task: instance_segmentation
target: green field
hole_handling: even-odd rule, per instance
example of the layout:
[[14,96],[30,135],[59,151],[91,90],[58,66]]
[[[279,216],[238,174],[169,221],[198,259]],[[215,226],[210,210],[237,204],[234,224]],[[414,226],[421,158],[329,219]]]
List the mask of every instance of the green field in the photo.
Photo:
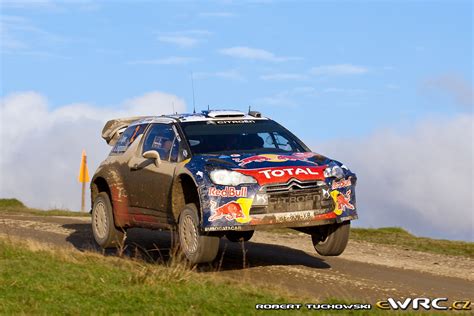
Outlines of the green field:
[[351,229],[351,239],[359,241],[363,241],[388,245],[399,247],[406,249],[427,252],[446,255],[461,256],[472,258],[474,258],[474,243],[470,242],[457,241],[419,237],[413,235],[401,228],[397,227],[387,227],[383,228],[373,229],[357,228]]
[[[350,236],[350,240],[368,242],[375,244],[389,245],[390,246],[410,250],[446,255],[457,256],[461,256],[470,258],[474,258],[474,243],[470,242],[456,241],[439,239],[435,239],[423,237],[418,237],[399,227],[386,227],[382,228],[351,228]],[[285,229],[268,230],[268,232],[272,232],[282,234],[296,234],[300,232],[294,230],[285,228]]]
[[[53,249],[49,246],[31,241],[22,241],[9,237],[4,237],[0,235],[0,315],[24,314],[33,315],[50,315],[103,314],[200,315],[216,314],[223,315],[272,314],[277,312],[259,311],[255,309],[255,304],[315,303],[314,299],[294,296],[278,288],[250,284],[227,279],[215,274],[199,273],[179,261],[172,260],[167,264],[154,264],[135,259],[106,256],[96,253],[62,249]],[[387,244],[406,244],[416,248],[416,241],[421,240],[398,228],[384,229],[353,229],[352,239]],[[76,212],[31,210],[17,200],[12,199],[0,201],[0,210],[10,212],[22,212],[44,215],[57,215],[76,216]],[[322,315],[385,315],[386,312],[375,309],[371,311],[337,311],[325,312],[309,311],[304,307],[299,311],[277,311],[281,315],[307,313]],[[452,248],[457,242],[432,240],[422,237],[435,245]],[[329,298],[318,303],[350,304],[350,302]],[[472,254],[472,243],[467,243],[466,250],[458,250],[458,255]],[[395,313],[390,311],[391,315],[413,315],[412,312]],[[281,229],[280,233],[289,233],[294,231]]]
[[22,213],[35,215],[46,216],[76,216],[74,217],[90,216],[89,212],[77,212],[68,210],[60,209],[43,210],[39,209],[30,208],[26,206],[20,201],[14,198],[9,199],[0,199],[0,211],[10,213]]
[[[314,303],[314,299],[294,297],[275,288],[259,287],[246,283],[241,283],[213,275],[196,272],[182,263],[171,263],[167,266],[147,263],[139,260],[99,255],[94,253],[83,253],[72,250],[52,250],[43,245],[30,242],[20,242],[0,237],[0,314],[56,315],[101,314],[199,315],[233,315],[268,314],[268,311],[257,311],[254,305],[265,303],[279,304],[292,303]],[[378,315],[383,314],[379,309],[370,311],[337,311],[338,315],[359,315],[363,314]],[[303,307],[300,311],[277,311],[281,315],[307,313],[315,313]],[[326,303],[349,304],[351,303],[329,298]],[[334,313],[318,312],[319,315],[334,315]],[[411,315],[410,311],[402,315]]]
[[157,314],[244,314],[255,312],[254,305],[261,302],[289,302],[290,298],[247,286],[240,286],[231,282],[199,274],[190,270],[182,264],[176,264],[169,267],[114,257],[105,257],[97,254],[76,252],[63,250],[52,251],[37,249],[33,246],[21,246],[0,238],[0,314],[108,314],[112,313]]

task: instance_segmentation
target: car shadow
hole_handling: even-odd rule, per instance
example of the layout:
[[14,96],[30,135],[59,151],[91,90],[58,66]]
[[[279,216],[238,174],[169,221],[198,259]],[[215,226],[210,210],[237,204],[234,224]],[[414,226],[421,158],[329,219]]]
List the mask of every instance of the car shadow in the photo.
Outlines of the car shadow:
[[[230,242],[225,238],[221,238],[219,251],[213,263],[199,265],[196,270],[202,272],[208,272],[238,270],[253,267],[284,265],[298,265],[318,269],[326,269],[331,267],[321,258],[316,257],[299,250],[279,245],[254,242],[250,241],[243,243]],[[150,262],[161,264],[169,264],[176,257],[172,240],[172,234],[168,231],[159,231],[137,228],[127,229],[125,246],[121,249],[102,250],[95,242],[93,238],[90,224],[82,223],[64,224],[63,227],[73,231],[65,240],[81,251],[91,251],[100,252],[106,255],[115,256],[117,255],[140,259]]]

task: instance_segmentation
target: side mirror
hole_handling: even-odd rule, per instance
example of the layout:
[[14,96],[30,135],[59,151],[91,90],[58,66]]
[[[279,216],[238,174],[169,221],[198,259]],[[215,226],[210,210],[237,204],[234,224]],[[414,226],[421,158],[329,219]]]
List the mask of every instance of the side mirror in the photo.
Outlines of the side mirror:
[[155,161],[155,166],[158,167],[160,166],[161,160],[160,156],[158,152],[154,150],[152,150],[144,152],[142,156],[147,159],[154,159]]

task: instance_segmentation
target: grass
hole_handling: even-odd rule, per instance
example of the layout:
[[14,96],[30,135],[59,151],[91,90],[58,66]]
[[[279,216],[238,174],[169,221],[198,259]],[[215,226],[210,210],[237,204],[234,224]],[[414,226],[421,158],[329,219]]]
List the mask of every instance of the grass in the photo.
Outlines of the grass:
[[68,216],[77,217],[86,216],[90,216],[89,213],[80,212],[76,212],[67,210],[57,209],[45,210],[30,208],[26,206],[20,201],[14,198],[9,199],[0,199],[0,212],[11,213],[21,213],[34,215],[47,216]]
[[375,229],[357,228],[351,229],[351,239],[355,240],[394,246],[401,247],[405,249],[427,252],[446,255],[461,256],[470,258],[474,258],[474,243],[470,242],[457,241],[438,239],[434,239],[423,237],[418,237],[399,227],[386,227]]
[[[204,315],[212,314],[227,315],[263,314],[269,311],[255,311],[255,304],[314,303],[314,300],[294,297],[274,289],[257,287],[253,285],[232,281],[207,274],[201,274],[188,269],[185,265],[176,262],[168,266],[146,263],[137,260],[108,257],[93,253],[83,253],[71,250],[53,250],[44,245],[32,242],[14,241],[9,238],[0,238],[0,314],[64,314],[68,315],[85,314],[109,314]],[[337,314],[348,315],[360,314],[381,315],[383,311],[373,310],[371,311],[338,311]],[[303,307],[300,311],[278,311],[279,314],[288,314],[315,313]],[[341,300],[329,299],[323,303],[350,304]],[[321,311],[319,315],[333,315],[337,313]],[[404,311],[403,316],[412,314]]]
[[288,299],[283,296],[249,287],[238,286],[228,281],[218,281],[189,270],[183,266],[168,267],[115,257],[105,257],[97,254],[46,250],[36,246],[26,247],[0,239],[0,310],[0,314],[107,314],[115,313],[126,314],[156,314],[160,315],[173,314],[245,314],[255,312],[254,305],[260,302],[288,301]]
[[[469,242],[448,240],[427,238],[425,237],[418,237],[399,227],[385,227],[381,228],[351,228],[350,237],[351,240],[367,242],[391,246],[404,249],[446,255],[474,258],[474,242]],[[268,230],[270,232],[292,234],[298,233],[300,232],[290,229],[283,229]]]

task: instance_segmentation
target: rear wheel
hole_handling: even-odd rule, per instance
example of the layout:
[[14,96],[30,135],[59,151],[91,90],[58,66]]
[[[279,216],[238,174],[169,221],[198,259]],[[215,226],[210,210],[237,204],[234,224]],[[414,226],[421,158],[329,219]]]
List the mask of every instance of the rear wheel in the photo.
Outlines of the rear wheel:
[[350,223],[351,222],[347,221],[346,222],[320,226],[315,228],[315,231],[311,233],[313,245],[318,254],[325,256],[337,256],[343,253],[347,245],[349,239]]
[[94,238],[98,245],[104,248],[111,248],[120,246],[123,241],[124,233],[115,227],[112,206],[108,194],[104,192],[100,192],[94,200],[92,211],[92,229]]
[[180,250],[191,264],[210,262],[214,260],[217,254],[219,247],[219,237],[202,235],[199,229],[199,220],[197,208],[195,204],[187,204],[179,215],[178,228]]
[[243,242],[249,241],[252,237],[254,233],[253,229],[249,231],[230,231],[226,233],[226,237],[229,241],[236,242],[245,241]]

